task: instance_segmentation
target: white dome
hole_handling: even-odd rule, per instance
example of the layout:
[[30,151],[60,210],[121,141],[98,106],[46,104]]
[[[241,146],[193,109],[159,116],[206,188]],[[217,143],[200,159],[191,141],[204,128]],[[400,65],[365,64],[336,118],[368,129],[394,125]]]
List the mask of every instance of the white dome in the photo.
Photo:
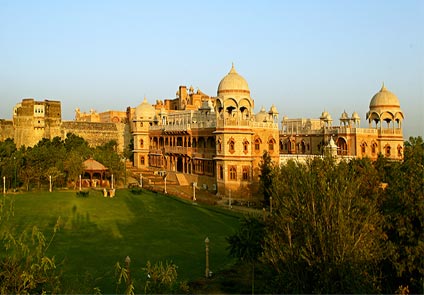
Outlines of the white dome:
[[261,110],[255,115],[255,118],[257,122],[263,122],[267,121],[268,115],[268,114],[263,106],[262,106]]
[[156,114],[155,109],[152,105],[148,103],[146,98],[144,98],[144,100],[141,104],[137,106],[135,111],[136,119],[147,120],[153,120]]
[[369,106],[370,110],[377,109],[394,109],[392,108],[399,109],[400,105],[399,100],[396,95],[389,91],[387,89],[383,83],[381,90],[372,97],[371,101]]
[[250,95],[250,90],[247,81],[241,76],[237,73],[235,69],[233,64],[231,69],[229,73],[220,81],[217,92],[218,96],[224,94],[237,93],[235,94],[245,93],[249,95]]

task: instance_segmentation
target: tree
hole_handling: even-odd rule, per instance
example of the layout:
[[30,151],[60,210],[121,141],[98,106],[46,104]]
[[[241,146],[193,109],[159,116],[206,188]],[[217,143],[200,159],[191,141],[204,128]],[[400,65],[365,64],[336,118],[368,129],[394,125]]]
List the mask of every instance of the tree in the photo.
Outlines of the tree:
[[[189,289],[186,283],[177,281],[178,274],[177,273],[177,266],[173,263],[168,261],[164,264],[160,262],[153,264],[149,261],[147,261],[146,265],[143,269],[145,277],[144,284],[144,294],[189,294]],[[129,295],[134,294],[135,288],[135,284],[133,279],[130,274],[129,265],[122,267],[118,261],[115,265],[115,276],[117,279],[116,293],[119,293],[119,288],[123,281],[126,285],[126,289],[124,293]]]
[[74,183],[74,189],[76,188],[79,176],[83,174],[84,170],[83,163],[83,159],[81,155],[79,154],[77,150],[72,150],[68,152],[68,156],[64,163],[64,171],[65,169],[67,175],[66,177],[68,182],[71,182],[70,181]]
[[259,190],[262,195],[263,195],[264,199],[264,204],[269,207],[270,203],[271,191],[271,187],[273,176],[273,169],[272,160],[270,155],[266,150],[263,154],[261,163],[259,165],[261,173],[260,175]]
[[47,239],[41,231],[34,225],[32,229],[24,231],[17,236],[12,233],[9,221],[13,216],[13,203],[4,197],[0,202],[0,234],[2,238],[0,245],[3,249],[3,254],[0,260],[0,294],[16,294],[45,293],[49,292],[60,293],[60,277],[57,271],[54,257],[48,257],[46,253],[60,225],[60,219],[58,219],[53,231],[51,238]]
[[388,185],[385,191],[386,197],[382,206],[382,210],[386,220],[384,228],[388,236],[390,251],[383,265],[385,274],[384,283],[387,288],[386,292],[391,293],[395,292],[399,286],[408,286],[411,293],[424,293],[424,264],[423,260],[424,254],[424,145],[422,137],[415,138],[411,137],[405,144],[404,160],[403,163],[390,163],[389,168],[386,173],[386,180]]
[[114,175],[115,179],[119,179],[124,177],[124,172],[125,168],[124,166],[123,157],[117,153],[117,141],[112,140],[103,145],[96,147],[94,151],[94,159],[98,161],[104,165],[108,168],[110,173]]
[[258,260],[262,253],[262,250],[264,238],[264,225],[259,219],[252,217],[242,219],[239,230],[235,234],[230,236],[226,238],[229,244],[228,248],[230,256],[236,258],[240,261],[246,263],[251,264],[252,270],[252,275],[251,279],[252,283],[252,294],[254,294],[254,284],[255,264]]
[[9,183],[8,187],[12,187],[16,181],[17,161],[15,153],[16,153],[16,145],[12,139],[9,138],[4,141],[0,142],[0,169],[1,177],[5,176]]
[[362,168],[365,175],[374,168],[370,165],[357,165],[363,163],[354,161],[350,163],[343,162],[336,164],[332,158],[313,160],[304,165],[290,161],[285,165],[274,169],[274,176],[271,187],[275,208],[266,225],[265,243],[263,259],[272,266],[277,273],[277,293],[366,293],[379,292],[378,265],[383,255],[383,243],[385,238],[382,228],[383,219],[379,211],[378,203],[380,190],[367,191],[367,187],[379,187],[378,178],[369,179],[370,183],[363,185],[363,177],[355,172]]

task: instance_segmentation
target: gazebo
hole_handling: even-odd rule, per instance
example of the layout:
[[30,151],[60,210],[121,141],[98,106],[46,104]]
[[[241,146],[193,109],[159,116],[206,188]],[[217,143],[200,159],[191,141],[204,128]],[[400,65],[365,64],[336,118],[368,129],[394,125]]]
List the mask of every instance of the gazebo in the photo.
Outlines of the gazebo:
[[102,184],[105,173],[108,169],[104,165],[97,161],[91,158],[90,158],[83,162],[84,169],[84,173],[88,173],[90,176],[90,186],[96,186],[96,180],[93,181],[93,176],[97,173],[100,177],[99,182],[100,180],[100,186],[102,186]]

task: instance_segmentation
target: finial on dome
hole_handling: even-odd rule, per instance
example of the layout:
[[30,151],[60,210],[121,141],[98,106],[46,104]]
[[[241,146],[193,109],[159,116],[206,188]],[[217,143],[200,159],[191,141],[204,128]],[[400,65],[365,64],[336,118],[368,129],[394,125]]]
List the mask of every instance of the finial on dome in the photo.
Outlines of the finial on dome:
[[147,99],[145,95],[144,94],[144,98],[143,102],[147,102]]
[[232,62],[232,67],[229,73],[237,73],[235,69],[234,62]]
[[380,92],[385,91],[387,90],[383,81],[382,86]]

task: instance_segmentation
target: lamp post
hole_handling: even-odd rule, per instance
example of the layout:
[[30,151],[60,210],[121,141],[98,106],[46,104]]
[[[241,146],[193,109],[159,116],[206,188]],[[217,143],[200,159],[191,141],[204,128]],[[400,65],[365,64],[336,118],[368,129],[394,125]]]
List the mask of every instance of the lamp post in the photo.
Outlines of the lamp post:
[[7,177],[3,176],[3,194],[6,194],[6,178]]
[[209,242],[210,242],[208,238],[209,237],[206,237],[205,242],[205,249],[206,259],[205,276],[207,278],[209,278],[209,271],[210,273],[209,268]]
[[140,173],[140,188],[144,187],[143,186],[142,177],[142,173]]
[[49,179],[49,192],[52,192],[52,177],[50,174]]
[[17,169],[16,162],[16,158],[14,155],[14,189],[16,192],[16,187]]
[[80,173],[79,178],[79,191],[81,191],[82,182],[81,175]]
[[196,201],[196,194],[195,189],[197,185],[197,183],[195,182],[193,182],[193,201]]
[[167,176],[165,173],[164,182],[164,193],[167,194],[166,184],[166,180]]
[[125,171],[124,184],[126,187],[127,180],[127,176],[126,161],[126,157],[124,157],[124,169]]
[[114,178],[112,173],[111,178],[111,189],[115,188],[114,187]]

